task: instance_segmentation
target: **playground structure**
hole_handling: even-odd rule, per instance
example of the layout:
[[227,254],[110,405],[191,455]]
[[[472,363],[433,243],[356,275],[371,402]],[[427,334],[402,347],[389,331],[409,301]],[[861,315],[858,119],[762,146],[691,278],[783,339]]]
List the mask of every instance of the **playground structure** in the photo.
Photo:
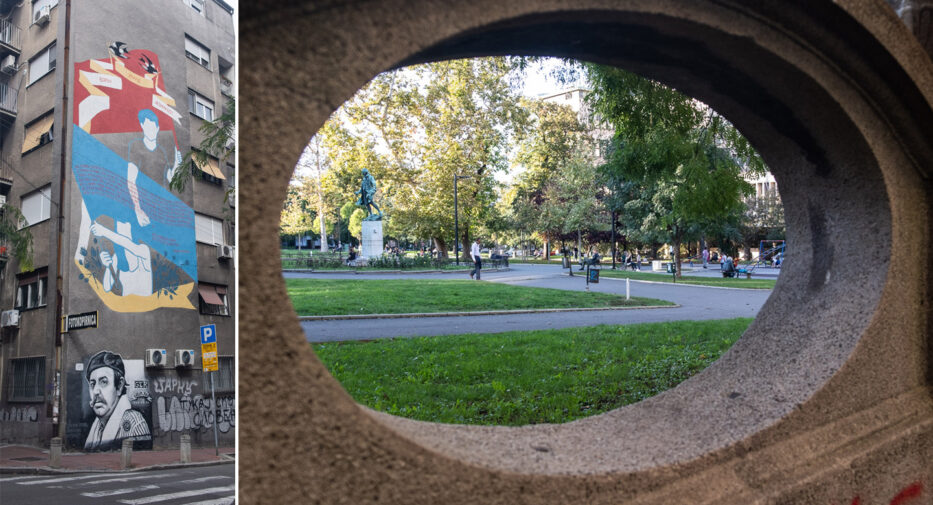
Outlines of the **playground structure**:
[[[778,268],[783,261],[786,243],[784,240],[764,240],[759,242],[759,254],[755,264],[756,267],[763,263],[766,265],[773,263]],[[765,243],[771,243],[772,247],[768,249],[765,249]]]

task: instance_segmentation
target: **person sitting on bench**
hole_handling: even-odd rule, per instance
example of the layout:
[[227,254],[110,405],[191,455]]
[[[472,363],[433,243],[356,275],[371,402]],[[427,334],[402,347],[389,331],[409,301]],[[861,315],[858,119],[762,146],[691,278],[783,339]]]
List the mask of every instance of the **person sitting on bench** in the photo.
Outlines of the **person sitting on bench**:
[[727,277],[731,278],[736,276],[736,272],[733,261],[731,257],[726,256],[723,263],[722,268],[723,278]]

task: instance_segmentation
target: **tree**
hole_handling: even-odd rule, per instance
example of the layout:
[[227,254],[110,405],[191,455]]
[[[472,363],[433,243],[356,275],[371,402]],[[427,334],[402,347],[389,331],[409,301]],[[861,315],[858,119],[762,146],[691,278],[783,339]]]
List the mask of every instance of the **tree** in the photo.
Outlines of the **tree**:
[[454,229],[453,182],[455,174],[471,176],[458,182],[458,193],[461,239],[466,244],[471,229],[481,228],[494,217],[498,185],[495,174],[506,169],[510,133],[526,117],[512,83],[518,60],[500,57],[449,61],[420,65],[379,75],[346,103],[322,129],[324,146],[331,161],[330,182],[346,197],[359,187],[360,168],[367,168],[379,184],[378,202],[387,216],[385,235],[431,238],[445,256]]
[[0,208],[0,256],[11,255],[17,262],[20,272],[33,270],[33,245],[31,232],[26,228],[28,224],[19,209],[8,204]]
[[[213,121],[205,121],[198,130],[205,136],[197,149],[192,149],[187,152],[178,168],[169,183],[169,188],[179,193],[183,191],[187,184],[194,176],[198,166],[206,166],[212,156],[223,162],[230,158],[234,153],[236,145],[236,125],[235,98],[229,96],[220,116]],[[231,202],[236,198],[235,186],[229,185],[225,193],[224,202]]]
[[280,233],[287,235],[293,235],[299,238],[298,243],[299,250],[301,248],[300,241],[300,236],[312,230],[313,223],[315,218],[312,208],[313,203],[309,198],[308,192],[309,184],[307,179],[300,178],[296,181],[289,185],[287,197],[282,212],[280,223]]
[[625,194],[628,199],[619,209],[629,215],[622,219],[631,228],[627,231],[647,238],[662,238],[673,246],[677,273],[680,277],[680,247],[684,240],[703,236],[725,220],[732,219],[744,209],[742,198],[752,190],[743,177],[743,170],[763,174],[764,163],[747,141],[730,123],[703,104],[662,85],[617,68],[591,64],[583,64],[594,89],[588,98],[595,111],[615,128],[614,151],[602,171],[613,193]]

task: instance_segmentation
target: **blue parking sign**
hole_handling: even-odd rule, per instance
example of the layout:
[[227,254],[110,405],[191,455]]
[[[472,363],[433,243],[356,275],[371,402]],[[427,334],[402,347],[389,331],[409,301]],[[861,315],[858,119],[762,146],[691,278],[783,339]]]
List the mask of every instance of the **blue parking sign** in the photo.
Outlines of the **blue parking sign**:
[[211,325],[200,326],[200,334],[201,344],[216,343],[216,331],[215,324],[209,324]]

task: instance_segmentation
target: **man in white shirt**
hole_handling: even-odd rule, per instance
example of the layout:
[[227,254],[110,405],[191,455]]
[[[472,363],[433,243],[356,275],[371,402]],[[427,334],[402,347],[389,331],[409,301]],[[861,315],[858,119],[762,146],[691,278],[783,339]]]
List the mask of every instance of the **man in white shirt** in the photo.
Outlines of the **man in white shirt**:
[[474,269],[469,273],[472,280],[475,274],[475,280],[480,280],[480,275],[482,264],[481,265],[480,246],[480,239],[477,237],[472,245],[470,253],[474,263]]

